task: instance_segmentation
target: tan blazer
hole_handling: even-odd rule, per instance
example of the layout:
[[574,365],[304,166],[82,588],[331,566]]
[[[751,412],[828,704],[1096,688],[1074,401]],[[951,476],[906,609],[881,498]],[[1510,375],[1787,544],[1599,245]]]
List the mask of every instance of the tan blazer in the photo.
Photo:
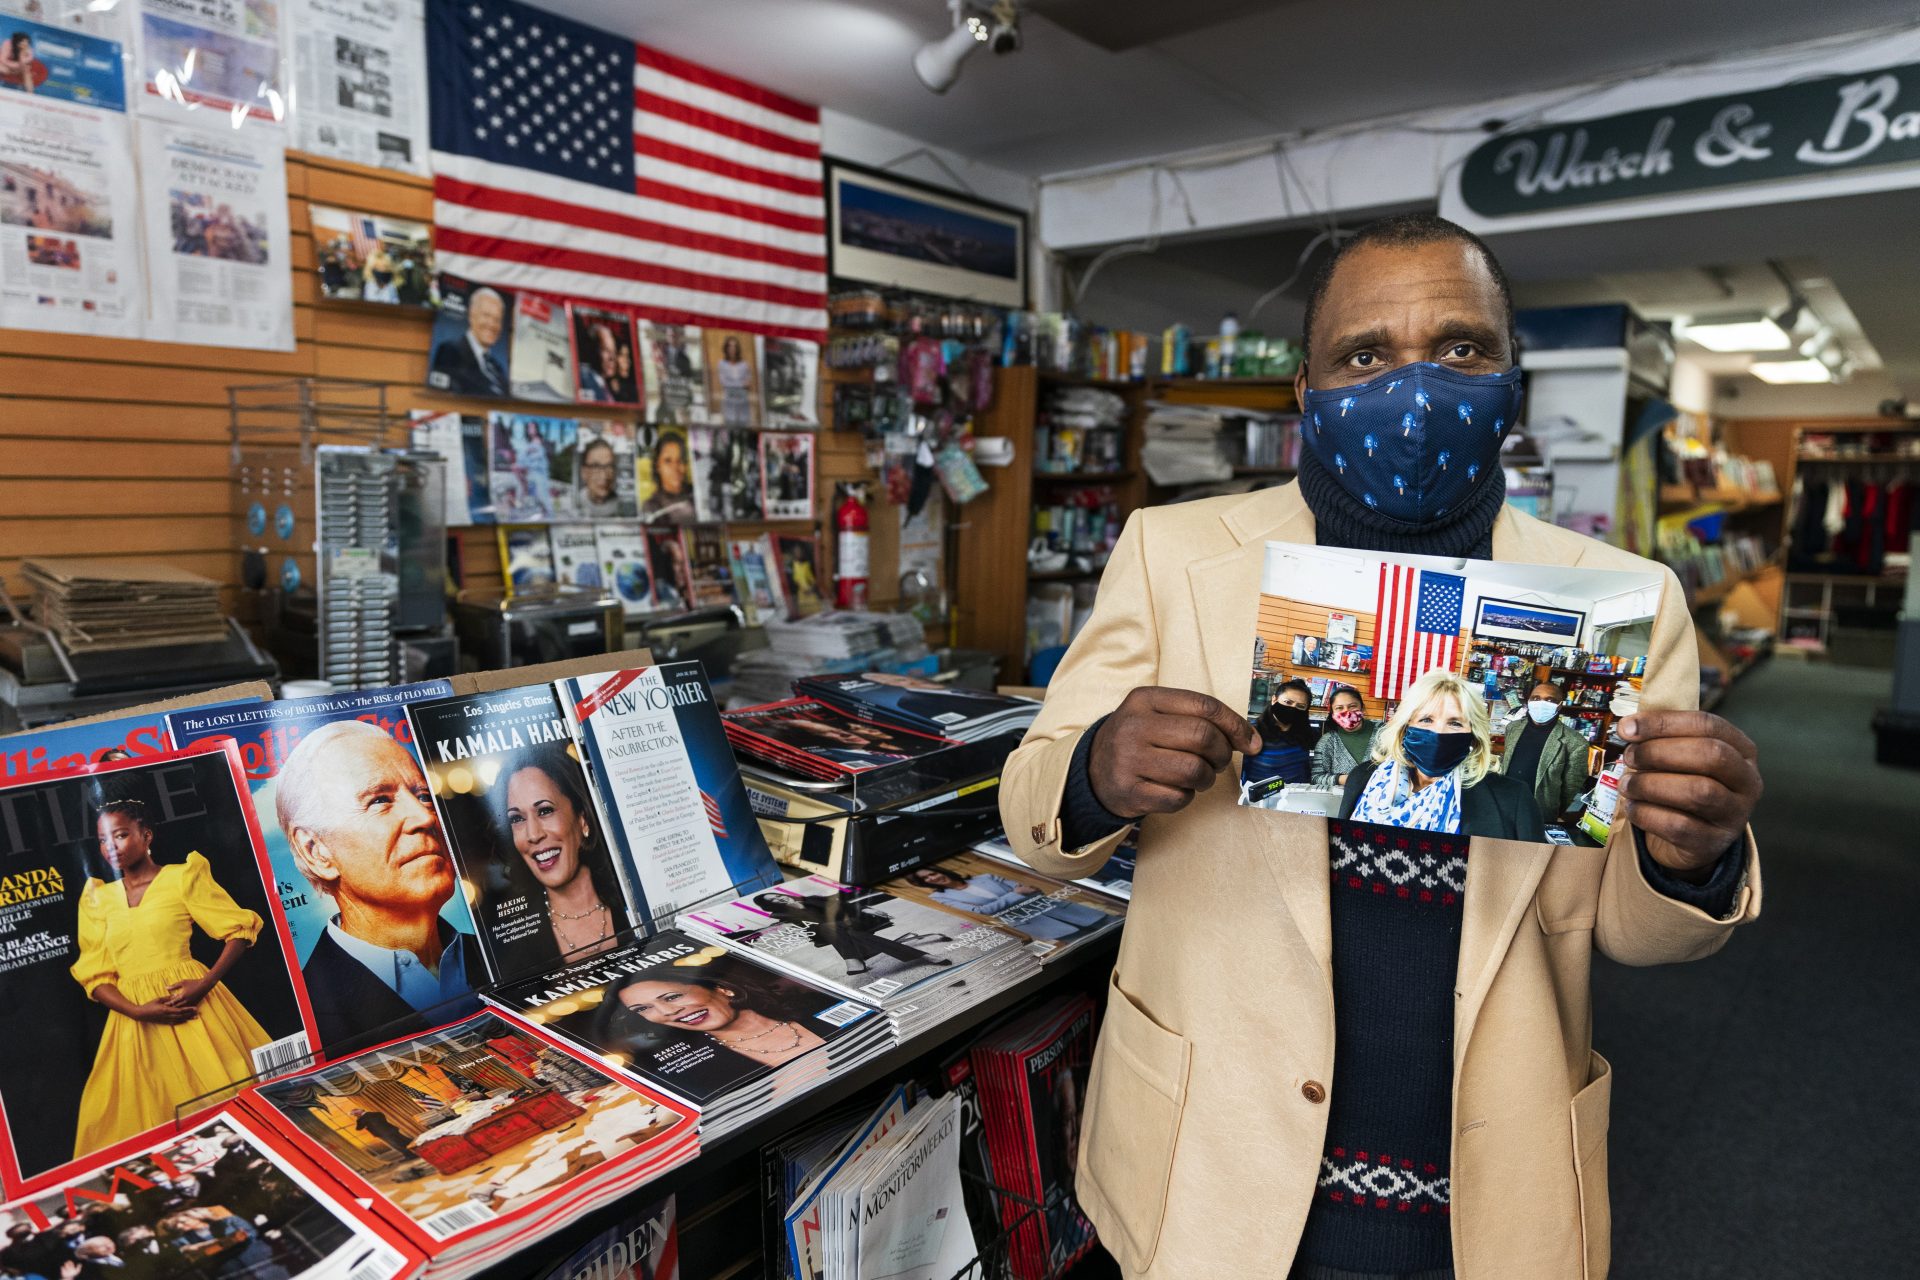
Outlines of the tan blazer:
[[[1181,812],[1142,823],[1134,891],[1091,1078],[1077,1192],[1126,1276],[1160,1280],[1286,1276],[1316,1189],[1331,1090],[1337,1090],[1330,960],[1330,871],[1324,820],[1239,808],[1230,774]],[[1590,951],[1638,966],[1709,956],[1760,909],[1760,873],[1749,837],[1745,882],[1726,922],[1655,892],[1644,880],[1624,827],[1606,849],[1556,848],[1475,838],[1468,866],[1457,982],[1450,1227],[1459,1280],[1599,1280],[1609,1268],[1606,1138],[1611,1084],[1608,1063],[1590,1048]],[[1004,770],[1001,809],[1014,848],[1039,871],[1077,877],[1103,863],[1124,832],[1075,851],[1060,848],[1059,804],[1077,737],[1136,685],[1198,688],[1239,709],[1246,698],[1265,540],[1314,543],[1314,521],[1294,486],[1140,511],[1129,522],[1105,572],[1093,616],[1058,668],[1039,718]],[[1667,571],[1642,702],[1647,709],[1695,707],[1698,654],[1679,585]],[[1494,529],[1495,559],[1645,571],[1648,561],[1505,508]]]

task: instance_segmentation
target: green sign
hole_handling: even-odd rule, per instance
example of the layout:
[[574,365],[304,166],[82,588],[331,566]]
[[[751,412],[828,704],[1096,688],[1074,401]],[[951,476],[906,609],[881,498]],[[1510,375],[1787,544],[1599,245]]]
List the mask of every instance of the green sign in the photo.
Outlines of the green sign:
[[1920,163],[1920,63],[1882,70],[1830,77],[1519,132],[1490,139],[1469,155],[1460,174],[1460,195],[1467,208],[1480,216],[1494,218],[1862,169]]

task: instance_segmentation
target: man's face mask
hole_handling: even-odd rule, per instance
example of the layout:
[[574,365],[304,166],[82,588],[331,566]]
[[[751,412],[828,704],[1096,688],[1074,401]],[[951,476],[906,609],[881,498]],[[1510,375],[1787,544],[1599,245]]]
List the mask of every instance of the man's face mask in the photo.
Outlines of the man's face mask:
[[1305,392],[1302,428],[1307,444],[1340,484],[1368,507],[1407,524],[1423,524],[1442,519],[1457,509],[1497,466],[1500,448],[1517,419],[1522,393],[1519,368],[1495,374],[1466,375],[1429,361],[1399,367],[1364,384]]

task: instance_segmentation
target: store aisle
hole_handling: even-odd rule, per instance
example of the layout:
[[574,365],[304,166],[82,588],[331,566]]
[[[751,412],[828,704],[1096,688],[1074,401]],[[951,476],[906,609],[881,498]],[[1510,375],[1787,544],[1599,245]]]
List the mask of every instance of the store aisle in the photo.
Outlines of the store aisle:
[[1611,1147],[1615,1280],[1700,1280],[1913,1275],[1920,1264],[1920,1216],[1914,1215],[1908,1163],[1920,1145],[1920,1109],[1913,1086],[1920,1075],[1920,774],[1875,766],[1869,717],[1890,696],[1888,673],[1775,659],[1742,681],[1719,708],[1759,744],[1767,790],[1753,821],[1761,849],[1766,898],[1763,915],[1717,956],[1699,964],[1637,970],[1596,961],[1595,1044],[1616,1068]]

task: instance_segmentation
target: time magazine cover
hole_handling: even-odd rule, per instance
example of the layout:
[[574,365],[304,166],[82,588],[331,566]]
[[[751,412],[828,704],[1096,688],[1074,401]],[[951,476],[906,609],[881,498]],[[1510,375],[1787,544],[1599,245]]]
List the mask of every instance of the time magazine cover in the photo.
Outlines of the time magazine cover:
[[611,949],[635,918],[628,891],[552,685],[542,684],[410,703],[407,709],[448,843],[472,904],[488,975],[505,981],[551,967],[566,957],[577,960]]
[[4,1265],[9,1275],[84,1280],[123,1276],[130,1280],[199,1280],[203,1277],[302,1280],[403,1280],[418,1273],[425,1257],[310,1169],[284,1142],[260,1130],[236,1107],[224,1107],[202,1122],[0,1211],[0,1226],[7,1238]]
[[[261,703],[225,704],[168,713],[169,730],[181,745],[229,737],[236,740],[274,874],[277,896],[319,1029],[321,1050],[330,1057],[478,1010],[471,988],[485,977],[468,907],[416,752],[406,702],[451,695],[447,681]],[[415,945],[403,955],[437,955],[433,999],[423,1011],[395,993],[384,977],[403,954],[389,947],[392,923],[404,915]],[[389,855],[403,855],[396,874]]]
[[351,1193],[371,1199],[378,1212],[430,1255],[440,1254],[471,1234],[493,1238],[572,1192],[589,1176],[619,1188],[603,1167],[615,1163],[666,1168],[694,1153],[694,1117],[677,1103],[615,1078],[541,1035],[488,1011],[464,1022],[376,1048],[337,1063],[263,1084],[248,1101],[300,1150],[329,1163]]
[[0,1181],[8,1198],[50,1186],[89,1162],[130,1152],[188,1110],[214,1106],[238,1083],[307,1058],[316,1030],[296,973],[290,934],[274,906],[273,877],[236,746],[208,743],[164,755],[104,763],[0,786],[0,1004],[17,1034],[12,1051],[0,1055]]
[[757,822],[701,665],[693,661],[564,679],[556,684],[568,723],[595,781],[605,823],[634,892],[634,904],[640,919],[660,921],[700,902],[778,885],[782,878]]

